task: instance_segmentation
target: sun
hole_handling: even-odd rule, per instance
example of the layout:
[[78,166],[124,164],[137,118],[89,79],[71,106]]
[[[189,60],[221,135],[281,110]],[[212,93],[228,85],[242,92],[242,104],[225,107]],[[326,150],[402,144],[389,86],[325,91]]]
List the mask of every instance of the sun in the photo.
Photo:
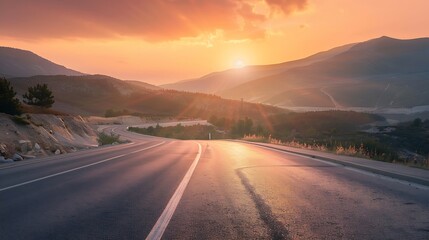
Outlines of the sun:
[[240,58],[238,61],[237,59],[234,63],[234,67],[237,68],[242,68],[246,65],[245,64]]

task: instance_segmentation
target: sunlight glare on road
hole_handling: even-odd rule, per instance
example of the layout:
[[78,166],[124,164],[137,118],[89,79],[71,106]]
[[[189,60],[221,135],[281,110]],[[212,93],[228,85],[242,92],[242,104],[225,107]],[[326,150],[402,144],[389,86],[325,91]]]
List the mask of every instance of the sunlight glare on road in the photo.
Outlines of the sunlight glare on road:
[[234,154],[242,156],[243,155],[248,155],[249,153],[248,149],[243,145],[241,144],[234,144],[230,149],[230,150],[235,153]]
[[229,154],[234,156],[234,160],[235,160],[240,164],[236,167],[242,167],[247,166],[248,160],[256,158],[261,157],[259,153],[253,150],[245,145],[241,144],[232,144],[228,146],[228,150]]

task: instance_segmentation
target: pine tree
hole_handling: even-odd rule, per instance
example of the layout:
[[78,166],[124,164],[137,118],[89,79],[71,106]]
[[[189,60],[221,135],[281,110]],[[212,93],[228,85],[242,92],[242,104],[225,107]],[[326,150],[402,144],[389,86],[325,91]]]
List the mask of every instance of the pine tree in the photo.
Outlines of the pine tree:
[[38,106],[46,108],[50,108],[55,101],[54,102],[54,97],[51,90],[50,90],[46,84],[40,85],[42,84],[37,84],[36,86],[28,88],[28,92],[23,95],[24,100],[25,104]]
[[0,78],[0,111],[9,114],[13,115],[17,115],[21,113],[21,106],[20,102],[16,97],[15,99],[16,93],[13,88],[13,87],[10,86],[10,82],[4,78]]

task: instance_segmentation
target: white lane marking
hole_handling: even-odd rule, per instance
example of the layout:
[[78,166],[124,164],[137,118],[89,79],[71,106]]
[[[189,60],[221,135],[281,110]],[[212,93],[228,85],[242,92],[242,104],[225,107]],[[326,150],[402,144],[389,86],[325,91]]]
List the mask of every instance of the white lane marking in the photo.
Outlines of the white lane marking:
[[173,195],[169,201],[161,215],[145,240],[160,240],[171,219],[185,190],[196,167],[198,163],[201,156],[202,150],[201,144],[197,142],[198,146],[198,153],[189,169],[184,177]]
[[91,148],[93,149],[82,150],[75,152],[60,155],[45,157],[47,158],[41,158],[32,160],[29,162],[24,163],[20,162],[18,165],[18,163],[11,166],[0,167],[0,171],[1,170],[20,167],[30,165],[52,161],[63,160],[61,159],[69,158],[71,159],[75,157],[79,157],[87,153],[90,154],[100,152],[107,150],[116,146],[121,146],[123,147],[136,144],[135,142],[130,142],[132,143],[127,143],[119,145],[112,146],[108,146],[104,148]]
[[61,175],[78,170],[92,166],[109,161],[126,156],[132,154],[146,150],[159,146],[165,143],[165,141],[161,142],[161,143],[154,145],[126,154],[124,154],[113,157],[103,160],[93,163],[78,167],[68,170],[53,174],[43,177],[28,181],[3,188],[0,189],[0,192],[6,190],[11,189],[25,185],[36,182],[46,179]]

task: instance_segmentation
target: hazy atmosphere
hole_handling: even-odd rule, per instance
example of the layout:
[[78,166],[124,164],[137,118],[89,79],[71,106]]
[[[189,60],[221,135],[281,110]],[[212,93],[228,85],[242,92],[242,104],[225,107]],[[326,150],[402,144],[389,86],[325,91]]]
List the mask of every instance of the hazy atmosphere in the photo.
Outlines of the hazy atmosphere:
[[364,240],[368,239],[429,240],[429,0],[386,0],[366,1],[344,0],[0,0],[0,240],[91,239],[201,240],[210,239],[249,239],[284,240],[330,239]]
[[402,1],[398,0],[381,0],[364,3],[360,1],[348,0],[231,0],[172,1],[156,0],[146,1],[130,0],[105,2],[101,0],[86,1],[80,0],[70,1],[41,0],[36,2],[21,0],[0,0],[0,45],[30,50],[43,57],[72,69],[90,74],[101,73],[122,79],[143,81],[157,85],[180,80],[199,77],[210,72],[248,65],[272,64],[302,58],[312,54],[345,44],[363,41],[385,35],[401,39],[410,39],[427,35],[428,17],[429,2],[425,0]]

